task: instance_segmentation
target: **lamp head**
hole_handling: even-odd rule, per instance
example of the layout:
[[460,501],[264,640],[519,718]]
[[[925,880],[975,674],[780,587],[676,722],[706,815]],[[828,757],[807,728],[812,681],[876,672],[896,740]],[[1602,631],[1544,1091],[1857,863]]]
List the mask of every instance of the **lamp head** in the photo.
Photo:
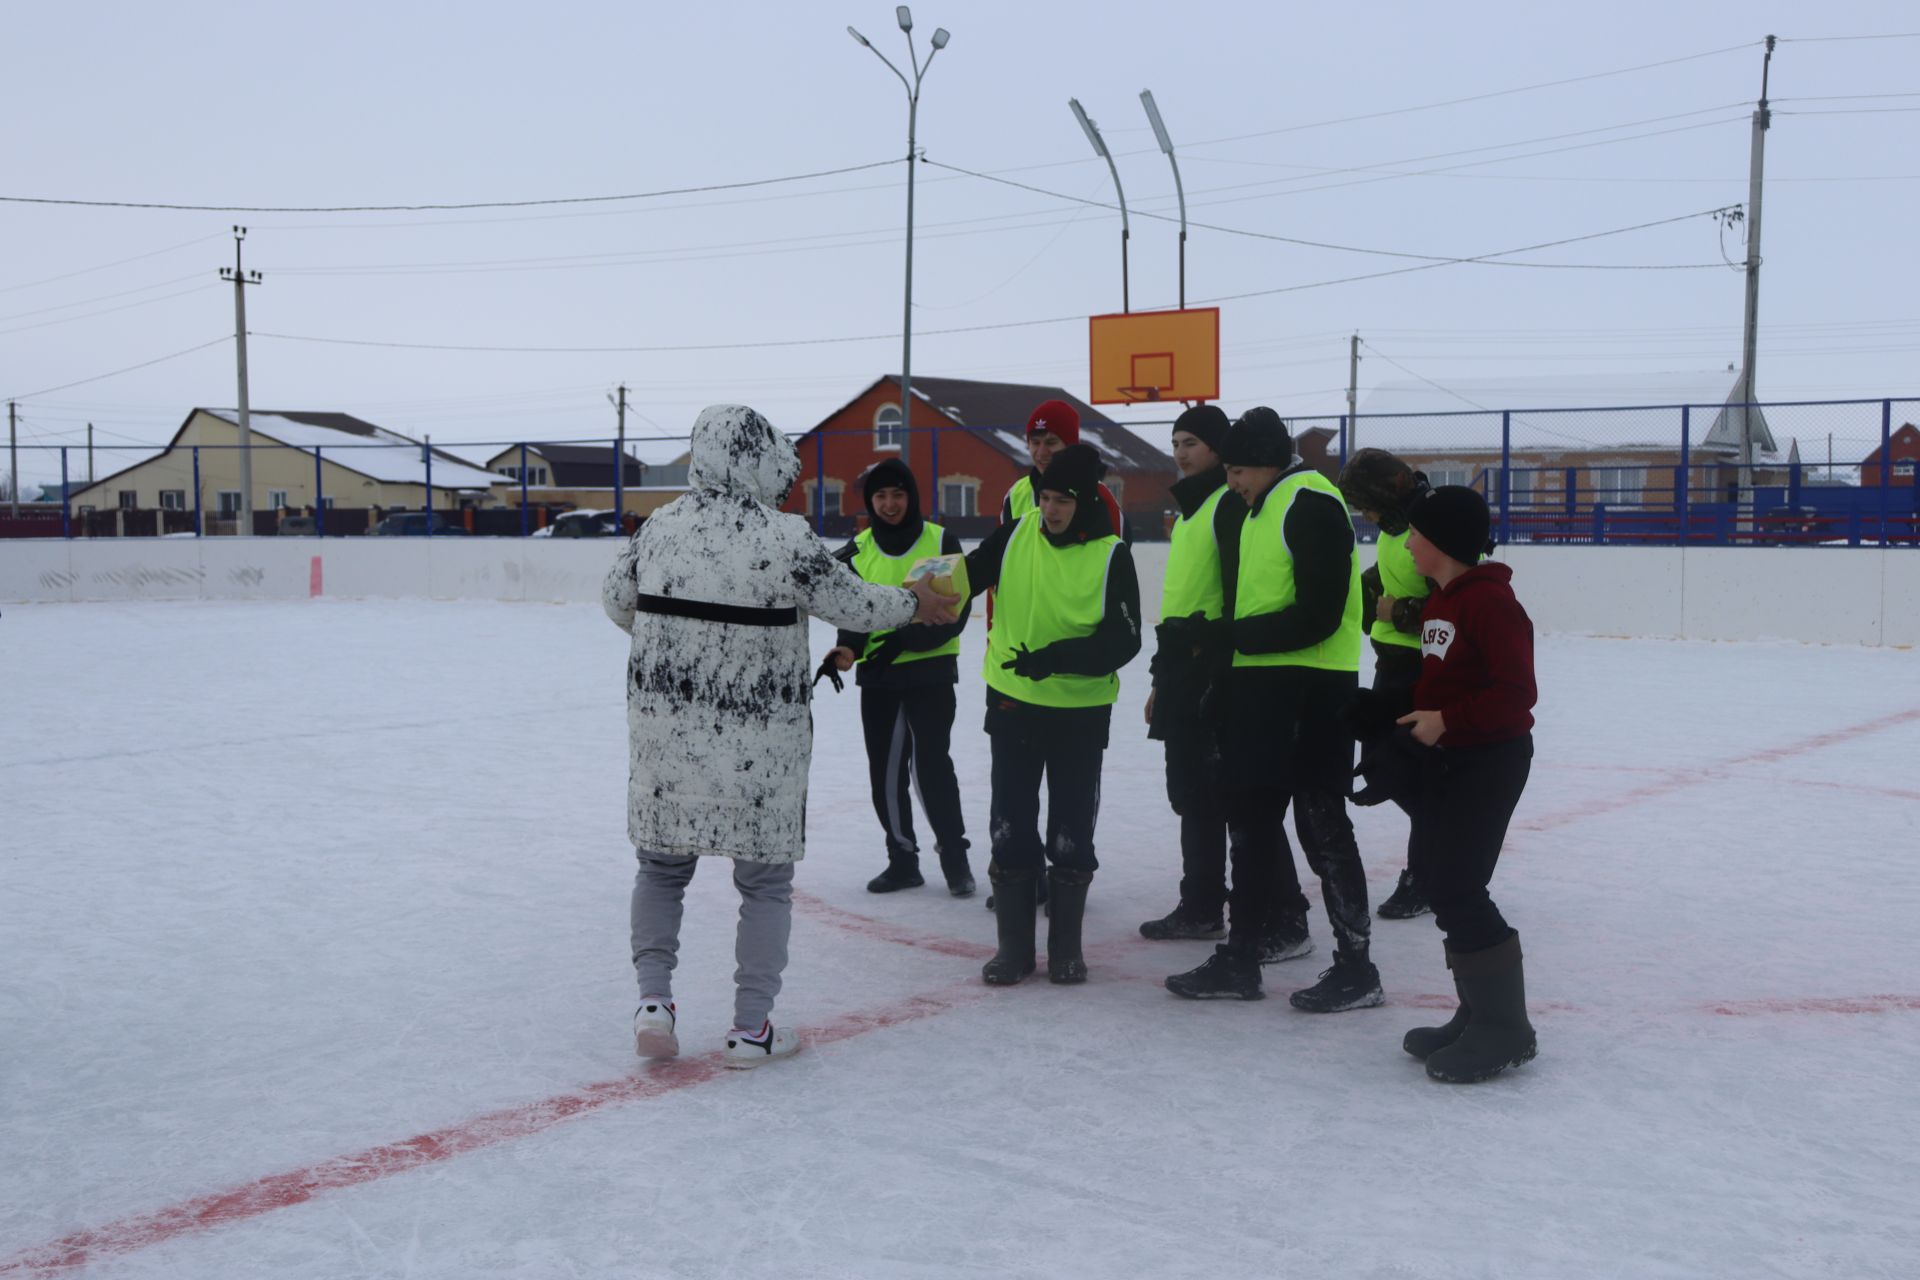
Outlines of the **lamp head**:
[[950,33],[945,28],[937,28],[931,39],[931,45],[935,50],[944,49],[950,40]]
[[896,15],[899,26],[905,32],[911,32],[913,25],[912,16],[908,5],[897,5],[896,10]]
[[849,35],[861,46],[871,48],[870,41],[850,25],[846,29]]
[[1150,90],[1143,90],[1140,95],[1141,101],[1149,119],[1159,145],[1164,153],[1172,156],[1174,148],[1152,94]]
[[1095,153],[1103,158],[1108,156],[1106,147],[1094,123],[1090,119],[1077,99],[1069,99],[1070,107],[1094,149]]

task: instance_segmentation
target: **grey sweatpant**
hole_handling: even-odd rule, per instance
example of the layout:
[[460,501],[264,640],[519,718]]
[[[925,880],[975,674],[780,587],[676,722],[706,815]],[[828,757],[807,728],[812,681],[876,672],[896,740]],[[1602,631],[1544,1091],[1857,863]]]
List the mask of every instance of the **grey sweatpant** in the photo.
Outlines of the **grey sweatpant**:
[[[757,1031],[769,1018],[788,959],[794,863],[772,864],[733,859],[733,881],[742,898],[736,935],[735,1027]],[[631,951],[641,997],[672,997],[671,976],[676,965],[685,890],[701,858],[639,851],[637,875],[631,901]]]

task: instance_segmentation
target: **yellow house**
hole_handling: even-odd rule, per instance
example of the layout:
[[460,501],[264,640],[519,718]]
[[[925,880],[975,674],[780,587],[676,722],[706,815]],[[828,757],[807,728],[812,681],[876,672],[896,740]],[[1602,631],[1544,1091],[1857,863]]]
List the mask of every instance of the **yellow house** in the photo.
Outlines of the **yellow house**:
[[[277,512],[322,506],[352,509],[421,510],[429,504],[427,445],[341,412],[256,411],[249,414],[255,516],[277,523]],[[234,523],[242,506],[240,434],[235,410],[195,408],[160,454],[69,492],[73,510],[194,510],[197,505],[208,521]],[[435,510],[491,505],[501,478],[439,449],[432,449],[431,505]],[[255,531],[272,532],[271,522]]]

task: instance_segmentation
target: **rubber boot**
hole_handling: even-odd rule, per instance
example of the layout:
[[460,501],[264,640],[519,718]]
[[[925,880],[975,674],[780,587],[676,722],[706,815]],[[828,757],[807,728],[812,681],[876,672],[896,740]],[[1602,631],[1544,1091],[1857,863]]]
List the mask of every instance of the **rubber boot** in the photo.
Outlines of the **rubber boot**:
[[1078,984],[1087,981],[1088,972],[1083,953],[1082,926],[1087,895],[1093,872],[1068,868],[1052,867],[1048,873],[1050,906],[1048,937],[1049,979],[1054,984]]
[[[1423,1060],[1435,1052],[1454,1043],[1466,1029],[1470,1015],[1465,993],[1456,973],[1453,981],[1459,1003],[1449,1021],[1439,1026],[1418,1027],[1407,1032],[1403,1040],[1403,1047],[1408,1054]],[[1446,961],[1450,973],[1454,967],[1454,953],[1447,951]]]
[[1036,970],[1035,940],[1037,877],[1034,872],[1006,874],[995,864],[990,864],[989,877],[994,889],[998,952],[983,967],[983,980],[990,985],[1014,985]]
[[1470,1010],[1466,1028],[1453,1043],[1433,1051],[1426,1059],[1427,1074],[1434,1080],[1451,1083],[1471,1083],[1486,1080],[1507,1068],[1528,1062],[1537,1054],[1536,1036],[1526,1014],[1523,965],[1517,934],[1490,949],[1451,956],[1463,1004]]

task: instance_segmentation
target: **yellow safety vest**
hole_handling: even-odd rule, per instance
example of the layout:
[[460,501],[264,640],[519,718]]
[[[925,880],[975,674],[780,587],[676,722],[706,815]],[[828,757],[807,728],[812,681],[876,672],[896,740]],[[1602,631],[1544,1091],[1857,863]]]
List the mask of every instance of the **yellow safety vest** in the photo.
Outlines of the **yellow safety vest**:
[[1227,488],[1222,484],[1189,516],[1180,516],[1172,528],[1162,596],[1162,621],[1202,613],[1209,621],[1221,617],[1224,610],[1221,555],[1214,529],[1215,512]]
[[[1345,501],[1336,486],[1316,470],[1306,469],[1285,477],[1267,496],[1257,513],[1250,515],[1242,528],[1237,582],[1235,619],[1241,619],[1278,612],[1294,603],[1296,596],[1293,556],[1284,539],[1284,523],[1291,506],[1304,489],[1327,494],[1345,510]],[[1236,668],[1294,666],[1340,671],[1358,672],[1364,633],[1361,616],[1359,555],[1349,552],[1350,578],[1341,624],[1331,637],[1302,650],[1258,654],[1234,653],[1233,664]]]
[[[944,534],[943,526],[924,520],[921,535],[908,551],[898,556],[889,555],[879,547],[871,528],[862,529],[856,537],[856,552],[851,565],[861,578],[876,585],[903,586],[910,568],[920,559],[940,555]],[[941,656],[959,654],[960,642],[957,636],[947,643],[930,650],[902,650],[893,660],[895,665]],[[893,631],[871,633],[860,659],[864,662]]]
[[[1423,599],[1430,593],[1426,580],[1418,571],[1407,545],[1409,531],[1404,530],[1397,534],[1381,534],[1376,545],[1376,560],[1384,593],[1398,599]],[[1369,635],[1376,642],[1419,650],[1420,636],[1399,631],[1390,621],[1371,620]]]
[[1060,548],[1045,539],[1042,518],[1032,511],[1021,518],[1005,546],[998,579],[996,616],[989,637],[982,673],[990,688],[1026,703],[1064,708],[1110,705],[1118,698],[1119,676],[1054,675],[1043,680],[1029,680],[1004,667],[1021,645],[1035,652],[1056,641],[1093,634],[1103,620],[1109,567],[1119,540],[1114,534]]

